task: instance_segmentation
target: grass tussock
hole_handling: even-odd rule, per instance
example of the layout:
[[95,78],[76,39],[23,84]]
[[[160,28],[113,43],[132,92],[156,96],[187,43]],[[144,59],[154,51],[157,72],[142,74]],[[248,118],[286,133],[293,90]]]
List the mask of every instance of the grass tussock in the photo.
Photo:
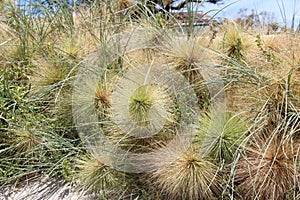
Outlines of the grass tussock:
[[90,155],[91,156],[86,156],[80,159],[77,159],[75,167],[76,169],[76,173],[75,171],[74,178],[75,182],[79,182],[78,186],[80,190],[84,190],[96,193],[104,193],[108,191],[116,190],[117,186],[121,186],[122,184],[122,174],[117,172],[109,166],[106,165],[92,156]]
[[299,131],[295,126],[299,126],[298,122],[293,122],[284,118],[278,114],[271,114],[267,122],[260,127],[258,131],[252,132],[253,136],[250,140],[248,145],[244,148],[244,152],[237,164],[236,171],[234,176],[237,183],[237,188],[239,192],[239,195],[246,197],[246,199],[253,199],[257,198],[262,199],[289,199],[298,193],[299,175],[299,162],[298,158],[299,148],[299,140],[296,136]]
[[189,38],[184,36],[175,37],[170,34],[170,38],[164,45],[163,53],[165,55],[169,65],[183,74],[191,84],[200,84],[203,80],[202,76],[201,71],[204,71],[200,68],[206,67],[212,65],[212,61],[208,52],[201,44],[201,38],[192,38],[194,37]]
[[218,167],[210,161],[205,158],[201,158],[197,153],[190,150],[170,164],[154,172],[151,176],[158,188],[164,196],[168,199],[211,199],[220,195],[220,191],[221,183]]
[[245,134],[247,130],[247,123],[237,115],[232,115],[234,114],[228,112],[225,115],[223,120],[220,116],[219,119],[212,119],[212,116],[209,114],[203,114],[200,119],[199,130],[197,134],[198,141],[200,144],[202,149],[202,153],[207,156],[209,156],[220,163],[226,162],[227,163],[231,163],[236,152],[240,145],[245,139]]
[[234,59],[239,62],[242,62],[247,61],[249,56],[255,48],[255,42],[254,44],[255,39],[241,27],[237,24],[233,22],[227,21],[225,25],[221,27],[221,34],[220,38],[216,38],[219,40],[219,47],[222,52],[229,57]]

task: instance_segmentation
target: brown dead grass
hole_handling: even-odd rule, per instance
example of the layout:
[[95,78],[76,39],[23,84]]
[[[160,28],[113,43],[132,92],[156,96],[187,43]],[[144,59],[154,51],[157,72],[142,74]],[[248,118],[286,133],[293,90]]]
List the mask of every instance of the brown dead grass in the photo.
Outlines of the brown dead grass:
[[239,194],[245,199],[289,199],[296,189],[299,182],[298,150],[299,141],[293,139],[295,132],[280,114],[273,114],[258,132],[253,135],[249,144],[245,148],[245,154],[238,162],[235,174],[235,180]]

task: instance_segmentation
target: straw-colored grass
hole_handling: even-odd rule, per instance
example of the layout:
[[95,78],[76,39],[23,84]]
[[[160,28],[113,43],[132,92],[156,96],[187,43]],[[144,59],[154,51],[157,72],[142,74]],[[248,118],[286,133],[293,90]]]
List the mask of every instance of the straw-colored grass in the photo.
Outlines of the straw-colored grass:
[[237,164],[234,178],[236,182],[239,195],[243,196],[246,199],[290,199],[297,191],[297,186],[299,183],[299,154],[299,141],[295,136],[299,130],[295,127],[299,126],[298,121],[288,121],[278,114],[273,114],[265,124],[263,124],[257,132],[252,133],[249,144],[245,147],[244,152]]
[[77,167],[74,177],[74,182],[78,182],[79,180],[79,187],[80,189],[84,189],[88,191],[92,191],[96,193],[106,193],[105,189],[106,190],[117,190],[117,186],[123,185],[122,184],[122,179],[118,179],[118,177],[122,178],[121,174],[117,172],[109,166],[106,165],[92,156],[90,155],[76,160],[76,169]]
[[220,195],[221,182],[218,167],[210,161],[205,158],[201,158],[197,153],[192,150],[188,150],[185,154],[181,156],[173,162],[154,172],[151,177],[154,181],[154,183],[161,192],[165,197],[165,199],[186,199],[184,200],[193,199],[211,199]]
[[212,61],[209,56],[208,52],[205,48],[201,46],[201,42],[198,37],[193,38],[193,37],[189,38],[185,36],[176,36],[170,35],[168,40],[165,42],[163,52],[166,57],[168,64],[173,68],[177,70],[183,74],[191,84],[198,84],[203,80],[201,72],[201,67],[206,67],[212,65]]
[[234,59],[238,62],[249,61],[251,60],[251,55],[254,50],[255,53],[255,38],[248,33],[241,27],[237,24],[233,22],[227,21],[221,28],[220,35],[216,38],[218,42],[216,43],[220,46],[216,48],[218,48],[226,55]]

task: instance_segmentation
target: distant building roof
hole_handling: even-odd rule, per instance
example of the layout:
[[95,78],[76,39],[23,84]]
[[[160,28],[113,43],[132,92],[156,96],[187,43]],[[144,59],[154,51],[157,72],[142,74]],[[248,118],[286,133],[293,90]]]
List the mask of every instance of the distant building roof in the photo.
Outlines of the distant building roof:
[[178,12],[176,13],[171,13],[176,20],[178,21],[179,25],[188,25],[191,21],[188,19],[191,17],[193,17],[193,21],[194,25],[203,26],[207,26],[215,22],[217,22],[216,20],[202,12],[196,12],[192,13],[184,12]]

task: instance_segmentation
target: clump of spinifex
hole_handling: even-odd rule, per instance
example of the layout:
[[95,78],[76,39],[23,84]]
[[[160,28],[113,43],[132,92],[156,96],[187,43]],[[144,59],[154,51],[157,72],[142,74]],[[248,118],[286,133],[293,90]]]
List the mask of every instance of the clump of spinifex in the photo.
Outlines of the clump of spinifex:
[[131,96],[129,104],[129,110],[130,116],[133,121],[137,123],[138,126],[146,126],[150,125],[152,117],[156,117],[153,115],[164,115],[164,113],[159,113],[160,110],[154,110],[157,105],[164,107],[166,106],[168,102],[160,88],[156,85],[152,84],[148,85],[144,85],[138,88],[134,92]]
[[103,163],[99,160],[98,160],[91,155],[86,155],[76,160],[76,169],[74,175],[74,179],[76,179],[80,181],[78,187],[80,189],[84,189],[90,192],[101,193],[106,193],[105,189],[106,190],[110,190],[114,189],[114,191],[118,191],[116,189],[122,185],[122,178],[124,178],[124,175],[111,168],[111,167]]
[[281,114],[270,113],[265,123],[259,127],[255,127],[251,133],[250,141],[240,154],[240,158],[237,163],[234,177],[237,187],[238,193],[246,199],[292,199],[292,197],[298,189],[294,186],[299,183],[299,140],[297,136],[299,133],[299,120],[295,118],[286,118],[280,115]]
[[[152,83],[140,85],[131,93],[121,94],[126,96],[122,97],[129,101],[124,100],[119,102],[114,102],[112,111],[118,111],[118,119],[126,119],[127,123],[122,124],[114,123],[114,121],[106,122],[105,121],[102,129],[109,138],[121,148],[129,151],[140,152],[147,152],[159,148],[159,146],[170,140],[176,133],[176,123],[178,123],[179,117],[175,114],[176,105],[173,97],[169,94],[167,89],[159,85]],[[120,106],[118,110],[116,110],[116,106]]]
[[239,116],[232,113],[226,112],[223,117],[221,112],[218,116],[214,116],[210,113],[211,114],[202,114],[200,120],[200,124],[195,142],[201,146],[202,152],[204,155],[208,155],[216,161],[220,163],[231,163],[236,152],[236,151],[245,138],[245,134],[247,130],[247,123]]
[[111,115],[111,119],[125,134],[139,138],[143,138],[150,137],[157,134],[164,129],[164,125],[169,125],[177,121],[175,112],[177,108],[176,100],[172,90],[169,86],[170,82],[169,77],[164,75],[167,70],[159,68],[162,66],[141,66],[133,69],[124,75],[115,86],[111,96],[112,101],[110,111]]
[[207,158],[200,157],[197,151],[190,149],[181,155],[178,155],[178,159],[168,165],[165,166],[151,174],[151,178],[153,179],[155,184],[161,193],[166,195],[166,199],[177,199],[175,200],[184,199],[211,199],[215,197],[220,195],[221,186],[221,182],[218,167]]

